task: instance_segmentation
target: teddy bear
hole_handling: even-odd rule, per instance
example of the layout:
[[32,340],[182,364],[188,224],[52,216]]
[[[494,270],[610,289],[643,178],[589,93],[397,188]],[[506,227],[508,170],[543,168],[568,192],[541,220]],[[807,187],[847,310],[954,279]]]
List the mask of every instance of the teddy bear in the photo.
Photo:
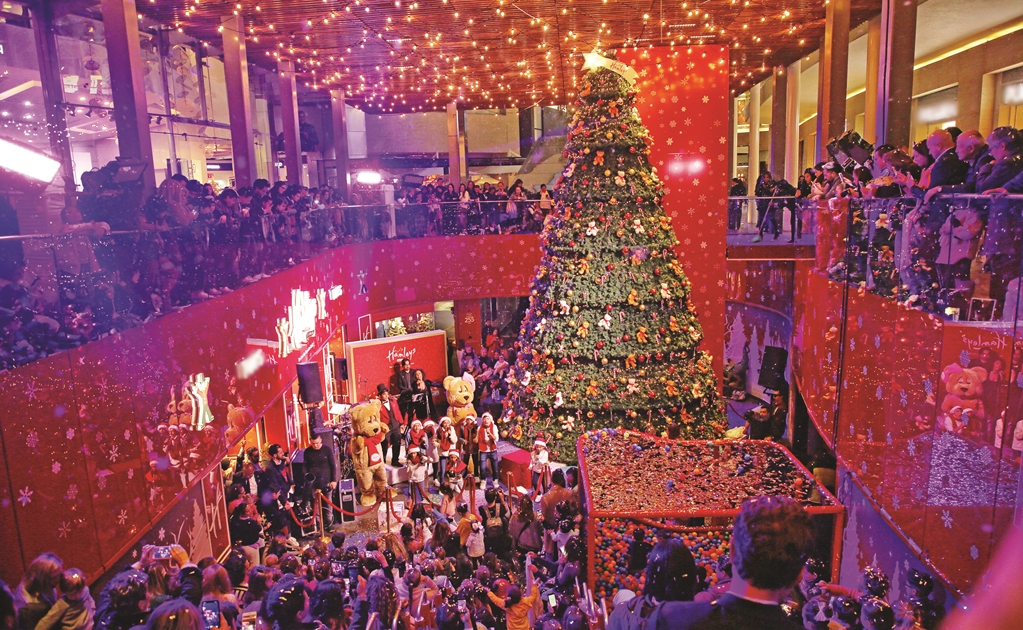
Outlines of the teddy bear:
[[382,443],[388,431],[387,425],[381,422],[380,417],[381,403],[377,398],[353,406],[349,411],[353,436],[350,442],[350,448],[356,479],[360,487],[362,506],[371,506],[386,497],[387,488]]
[[442,383],[446,391],[448,406],[447,416],[451,419],[453,425],[457,428],[469,417],[475,418],[477,414],[473,405],[474,393],[476,384],[471,374],[465,373],[461,377],[449,376],[445,377]]
[[965,368],[957,363],[952,363],[944,368],[942,372],[942,380],[948,393],[941,403],[941,409],[947,416],[957,407],[961,409],[964,416],[968,416],[969,420],[964,422],[974,421],[979,423],[967,428],[972,432],[976,432],[981,426],[986,417],[983,402],[981,398],[983,391],[983,384],[987,377],[987,370],[981,367]]
[[226,444],[231,445],[235,440],[242,436],[255,419],[253,412],[246,406],[242,405],[236,406],[232,404],[228,404],[227,422],[228,427],[225,433]]

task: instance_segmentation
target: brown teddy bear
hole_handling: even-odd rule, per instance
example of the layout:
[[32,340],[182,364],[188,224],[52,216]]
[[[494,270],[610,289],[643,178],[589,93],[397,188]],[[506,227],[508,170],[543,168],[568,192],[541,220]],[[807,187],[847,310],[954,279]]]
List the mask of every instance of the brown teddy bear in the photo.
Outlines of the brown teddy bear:
[[941,409],[947,416],[955,407],[959,407],[968,414],[969,420],[978,423],[969,427],[970,432],[975,432],[981,429],[986,418],[984,406],[981,397],[983,393],[983,384],[987,377],[987,372],[983,367],[964,368],[956,362],[945,367],[942,373],[942,380],[948,393],[941,403]]
[[449,407],[447,413],[456,429],[469,417],[477,417],[476,411],[472,403],[474,398],[475,384],[474,378],[469,373],[464,373],[462,377],[449,376],[445,377],[442,383],[446,391],[446,396]]
[[388,431],[387,426],[380,421],[381,403],[377,398],[354,406],[348,411],[354,436],[350,442],[350,452],[352,456],[356,479],[360,487],[362,505],[370,507],[386,497],[387,489],[382,443]]

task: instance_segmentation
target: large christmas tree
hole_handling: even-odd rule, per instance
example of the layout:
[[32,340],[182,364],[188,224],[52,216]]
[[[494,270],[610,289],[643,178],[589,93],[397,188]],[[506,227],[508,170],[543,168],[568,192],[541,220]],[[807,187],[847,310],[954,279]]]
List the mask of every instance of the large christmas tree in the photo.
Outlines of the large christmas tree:
[[532,280],[529,307],[520,332],[522,350],[512,370],[510,395],[505,403],[505,435],[529,448],[536,433],[544,433],[555,460],[575,462],[575,440],[582,431],[605,427],[628,427],[661,434],[672,423],[679,425],[683,439],[721,438],[727,424],[712,371],[710,356],[697,349],[703,333],[689,300],[691,287],[672,249],[678,243],[672,223],[661,206],[662,185],[648,159],[650,138],[634,107],[635,92],[625,76],[633,72],[625,65],[590,54],[587,66],[596,66],[584,79],[566,143],[567,166],[555,187],[556,206],[542,232],[543,254],[537,276]]

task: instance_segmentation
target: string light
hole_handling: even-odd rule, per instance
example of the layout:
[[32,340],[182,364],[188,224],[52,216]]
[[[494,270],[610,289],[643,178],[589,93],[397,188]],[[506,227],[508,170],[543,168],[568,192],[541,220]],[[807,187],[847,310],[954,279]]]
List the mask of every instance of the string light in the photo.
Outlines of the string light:
[[[287,0],[238,0],[227,4],[185,0],[151,0],[139,8],[140,14],[194,35],[206,34],[228,9],[245,20],[251,52],[271,59],[292,58],[301,77],[317,88],[344,88],[348,99],[382,111],[444,108],[450,100],[496,106],[524,95],[539,105],[562,104],[573,99],[583,52],[596,49],[672,47],[708,44],[726,45],[743,60],[731,67],[730,77],[733,89],[761,69],[789,62],[794,49],[805,55],[807,42],[815,42],[823,31],[824,4],[797,11],[748,0],[738,0],[696,8],[685,2],[650,7],[647,13],[614,15],[613,22],[593,20],[593,9],[609,4],[606,0],[570,0],[526,10],[510,0],[443,0],[439,3],[397,0],[372,8],[367,0],[323,0],[323,9],[295,11]],[[479,33],[503,33],[500,46],[491,46],[493,39],[480,40]],[[426,89],[443,78],[452,89]]]

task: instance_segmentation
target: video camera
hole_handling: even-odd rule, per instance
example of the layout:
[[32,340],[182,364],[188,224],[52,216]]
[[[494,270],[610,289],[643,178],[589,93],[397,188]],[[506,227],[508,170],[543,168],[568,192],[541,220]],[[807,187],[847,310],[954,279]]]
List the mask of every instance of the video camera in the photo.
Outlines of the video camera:
[[874,145],[866,141],[856,131],[850,131],[829,142],[826,147],[833,160],[842,166],[843,170],[848,171],[853,164],[862,166],[873,156]]

